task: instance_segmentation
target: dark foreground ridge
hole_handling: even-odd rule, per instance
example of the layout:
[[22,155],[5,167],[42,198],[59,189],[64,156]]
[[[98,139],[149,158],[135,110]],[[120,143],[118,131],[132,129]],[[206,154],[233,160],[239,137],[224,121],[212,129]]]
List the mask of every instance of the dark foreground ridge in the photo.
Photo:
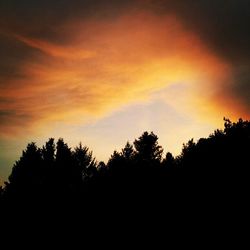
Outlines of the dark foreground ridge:
[[225,119],[224,130],[217,130],[206,139],[202,138],[196,143],[192,140],[185,144],[180,155],[175,158],[169,152],[162,158],[162,147],[158,145],[158,137],[153,133],[144,132],[133,144],[127,143],[121,152],[114,152],[106,165],[102,162],[97,163],[88,147],[80,145],[71,150],[61,138],[55,144],[54,139],[49,139],[43,147],[39,148],[33,143],[28,144],[21,157],[14,165],[9,180],[1,191],[1,206],[6,208],[12,207],[15,211],[11,216],[22,217],[25,210],[27,220],[31,213],[35,213],[37,218],[47,213],[55,215],[61,212],[72,219],[95,222],[104,218],[108,221],[115,218],[120,221],[126,218],[141,219],[144,223],[150,220],[161,221],[165,219],[177,221],[188,218],[192,220],[195,218],[202,221],[214,221],[215,216],[226,225],[232,224],[234,220],[244,221],[244,214],[248,207],[249,193],[250,137],[250,121],[245,121],[241,119],[235,123]]

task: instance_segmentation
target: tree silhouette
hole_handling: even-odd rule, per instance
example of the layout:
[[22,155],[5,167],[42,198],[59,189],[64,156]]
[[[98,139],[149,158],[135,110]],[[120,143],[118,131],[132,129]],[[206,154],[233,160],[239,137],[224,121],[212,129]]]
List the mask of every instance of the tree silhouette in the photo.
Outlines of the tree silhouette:
[[175,168],[176,166],[175,158],[173,157],[172,153],[168,152],[167,153],[165,159],[163,159],[162,164],[163,167],[169,170]]
[[14,164],[11,175],[9,177],[9,181],[6,186],[6,191],[10,196],[24,198],[32,189],[32,193],[38,192],[39,186],[43,184],[43,180],[42,178],[43,174],[42,157],[41,150],[37,147],[35,143],[31,143],[27,145],[26,151],[24,150],[20,159]]
[[133,160],[134,154],[135,154],[134,150],[133,145],[131,145],[128,141],[125,146],[122,150],[122,156],[127,160]]
[[23,152],[21,157],[15,164],[4,188],[0,190],[1,194],[1,202],[6,204],[10,201],[19,201],[19,204],[33,204],[36,200],[43,204],[57,204],[77,204],[79,208],[79,216],[84,212],[85,217],[97,216],[96,208],[105,209],[106,213],[115,212],[114,207],[125,213],[132,207],[139,207],[143,209],[151,207],[161,207],[167,210],[171,209],[177,211],[191,204],[208,207],[215,206],[225,207],[224,203],[229,206],[230,202],[237,202],[242,208],[245,203],[249,188],[250,144],[250,122],[241,120],[235,122],[225,119],[224,130],[216,130],[207,138],[201,138],[196,142],[192,139],[185,144],[180,155],[175,158],[169,151],[162,160],[163,149],[158,143],[158,137],[153,133],[144,132],[139,138],[134,141],[133,145],[127,142],[120,152],[114,151],[107,164],[103,162],[97,163],[88,147],[80,145],[72,149],[60,138],[55,145],[54,139],[50,138],[41,149],[31,142]]
[[55,164],[55,158],[56,148],[55,143],[53,138],[51,138],[45,143],[45,147],[44,145],[41,150],[43,165],[43,178],[45,185],[44,184],[44,189],[45,189],[47,194],[48,194],[55,184],[55,181],[57,177],[56,175],[57,175]]
[[149,134],[148,132],[144,132],[141,137],[134,141],[134,145],[136,150],[136,156],[139,161],[143,161],[145,163],[156,162],[160,162],[161,160],[163,150],[161,146],[158,145],[158,137],[152,132]]
[[88,147],[84,146],[80,143],[79,146],[74,149],[73,156],[75,162],[76,178],[78,177],[82,177],[81,179],[91,178],[91,176],[95,174],[95,170],[97,166],[97,164],[95,158],[93,158],[92,153],[89,149]]
[[53,170],[51,169],[55,168],[55,155],[56,149],[55,145],[54,140],[53,138],[50,138],[42,148],[41,153],[42,151],[42,157],[44,165],[48,167],[46,168]]

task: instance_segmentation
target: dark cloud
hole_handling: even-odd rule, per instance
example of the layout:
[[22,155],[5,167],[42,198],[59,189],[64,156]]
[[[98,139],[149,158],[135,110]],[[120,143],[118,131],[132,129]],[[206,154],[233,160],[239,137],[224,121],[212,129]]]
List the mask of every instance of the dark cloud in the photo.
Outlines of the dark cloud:
[[231,90],[232,94],[236,94],[236,96],[240,96],[246,108],[249,109],[250,105],[250,68],[249,64],[247,65],[239,65],[236,69],[235,67],[234,79],[234,83],[232,86]]
[[99,19],[108,18],[113,18],[130,9],[135,7],[130,3],[134,3],[138,1],[131,1],[113,0],[109,1],[95,0],[85,0],[81,1],[73,0],[57,0],[53,1],[47,0],[34,1],[30,0],[22,0],[24,1],[15,0],[9,1],[2,1],[0,7],[0,28],[6,30],[40,39],[47,39],[52,40],[58,43],[67,41],[67,37],[63,33],[63,24],[74,19],[79,19],[83,20],[90,17]]
[[[169,11],[178,15],[178,17],[182,19],[183,23],[187,25],[187,27],[197,32],[201,37],[204,40],[218,53],[230,59],[240,59],[247,58],[250,53],[249,45],[250,41],[249,25],[250,21],[250,0],[201,0],[197,1],[185,0],[183,1],[160,1],[161,12]],[[159,7],[156,3],[156,9]]]
[[250,39],[249,25],[250,21],[250,0],[201,0],[197,1],[189,0],[174,1],[170,0],[139,1],[133,0],[126,1],[120,0],[113,0],[109,1],[97,0],[54,0],[56,1],[42,0],[38,1],[26,0],[21,1],[17,0],[10,0],[8,1],[1,1],[0,20],[1,28],[15,30],[15,32],[22,32],[35,37],[49,38],[59,36],[61,32],[61,24],[73,18],[112,18],[128,11],[132,11],[138,9],[145,9],[153,11],[158,14],[172,13],[179,17],[187,28],[196,31],[207,44],[218,53],[231,59],[242,59],[246,58],[250,55],[250,51],[249,47]]
[[12,84],[11,83],[10,79],[20,79],[24,77],[23,71],[21,66],[22,66],[24,61],[30,60],[30,61],[37,56],[37,51],[34,50],[17,40],[10,36],[6,35],[0,34],[0,53],[1,57],[0,64],[0,87],[7,84],[6,83],[8,80],[8,84]]
[[17,32],[22,32],[35,37],[49,38],[59,36],[58,30],[61,24],[73,18],[86,18],[90,17],[101,18],[113,18],[129,10],[142,9],[150,9],[159,14],[172,13],[178,16],[188,28],[194,30],[218,53],[231,59],[242,59],[246,58],[250,55],[250,51],[249,47],[250,39],[249,25],[250,21],[250,0],[201,0],[197,1],[187,0],[177,1],[165,0],[143,1],[131,1],[114,0],[110,1],[92,0],[87,1],[65,0],[48,1],[48,0],[39,1],[25,0],[22,1],[16,0],[9,1],[2,1],[0,15],[1,13],[0,24],[6,28],[13,29]]
[[164,1],[150,1],[151,8],[159,14],[171,13],[176,15],[181,19],[183,24],[189,29],[199,35],[201,40],[210,48],[210,50],[226,60],[233,68],[234,72],[233,71],[234,78],[232,84],[225,92],[235,93],[235,98],[244,104],[248,109],[250,106],[250,53],[250,34],[249,30],[250,18],[250,0],[204,0],[194,1],[190,0],[172,1],[162,0]]

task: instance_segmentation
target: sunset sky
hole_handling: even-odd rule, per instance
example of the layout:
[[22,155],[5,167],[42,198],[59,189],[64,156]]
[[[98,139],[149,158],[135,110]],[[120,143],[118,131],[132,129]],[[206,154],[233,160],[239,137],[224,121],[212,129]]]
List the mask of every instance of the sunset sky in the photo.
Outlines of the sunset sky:
[[125,1],[85,0],[0,0],[0,180],[0,184],[7,179],[13,164],[20,156],[27,143],[33,141],[42,146],[49,137],[62,137],[73,147],[80,141],[91,149],[99,161],[108,159],[114,150],[120,150],[128,140],[132,142],[145,131],[154,131],[159,137],[159,142],[166,150],[176,155],[181,152],[182,144],[192,138],[207,137],[214,129],[223,127],[223,116],[235,120],[239,118],[250,119],[250,93],[250,0],[179,0],[129,0]]

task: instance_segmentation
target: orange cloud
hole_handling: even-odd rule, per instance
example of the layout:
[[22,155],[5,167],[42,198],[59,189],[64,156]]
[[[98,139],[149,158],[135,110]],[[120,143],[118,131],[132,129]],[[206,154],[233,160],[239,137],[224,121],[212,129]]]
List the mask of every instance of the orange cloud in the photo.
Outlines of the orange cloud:
[[46,41],[30,38],[25,37],[20,35],[15,35],[14,37],[20,41],[31,47],[38,49],[47,54],[51,56],[56,57],[62,58],[70,60],[91,58],[91,57],[95,56],[95,52],[93,51],[88,51],[81,48],[67,46],[67,47],[60,46]]
[[[222,60],[212,53],[198,37],[190,31],[186,31],[183,25],[173,16],[164,16],[158,17],[146,12],[141,12],[119,17],[115,20],[75,20],[65,24],[64,31],[68,36],[66,45],[59,45],[51,41],[40,40],[15,34],[16,39],[27,46],[38,51],[33,58],[27,58],[19,68],[23,74],[23,78],[11,79],[9,83],[1,87],[0,99],[5,101],[0,103],[0,108],[5,114],[6,123],[1,124],[1,135],[8,135],[14,131],[19,134],[24,124],[29,128],[36,129],[56,122],[73,123],[85,123],[88,119],[101,117],[115,110],[124,105],[134,102],[147,101],[151,94],[173,84],[184,83],[189,91],[187,103],[191,104],[190,112],[194,112],[200,115],[212,117],[221,107],[216,104],[217,90],[220,84],[225,82],[230,75],[230,67]],[[167,102],[183,109],[181,102],[176,102],[174,96],[168,98]],[[203,114],[205,106],[212,107]]]

